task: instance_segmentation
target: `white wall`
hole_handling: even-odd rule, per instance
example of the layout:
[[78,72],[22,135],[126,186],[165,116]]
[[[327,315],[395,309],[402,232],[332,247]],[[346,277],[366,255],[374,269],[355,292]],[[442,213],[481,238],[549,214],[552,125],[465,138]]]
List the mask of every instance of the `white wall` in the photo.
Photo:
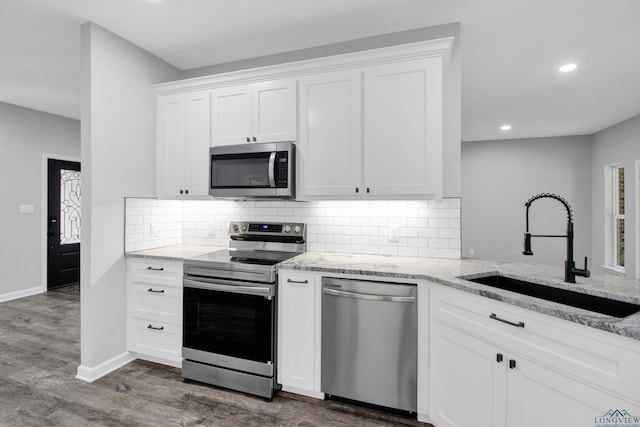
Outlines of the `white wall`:
[[[0,283],[0,301],[28,295],[46,290],[46,283],[43,283],[43,272],[42,247],[46,230],[43,220],[43,211],[47,210],[43,202],[43,183],[46,179],[43,167],[43,153],[68,157],[80,158],[80,125],[78,121],[3,103],[0,103],[0,180],[3,184],[2,199],[0,206],[0,236],[2,236],[4,249],[0,258],[0,269],[2,276]],[[19,214],[19,205],[35,205],[35,214]]]
[[593,193],[592,207],[593,215],[593,243],[594,265],[601,266],[605,261],[604,248],[605,244],[604,183],[604,170],[606,166],[623,162],[625,169],[625,271],[628,276],[640,278],[637,262],[638,258],[638,236],[637,211],[639,202],[637,198],[639,176],[635,169],[635,161],[640,159],[640,115],[593,134],[593,145],[592,185]]
[[[533,139],[463,142],[462,150],[462,256],[466,258],[497,259],[564,266],[566,239],[556,238],[532,238],[533,256],[523,256],[523,235],[525,231],[525,203],[531,197],[539,193],[555,193],[566,199],[573,209],[575,237],[574,256],[577,266],[582,268],[585,256],[590,256],[589,269],[593,266],[591,250],[591,136],[575,136]],[[532,204],[530,211],[530,231],[534,234],[566,234],[566,209],[558,202],[550,199],[540,199]],[[475,255],[470,255],[471,250],[475,250]]]
[[460,48],[460,23],[442,25],[422,28],[353,40],[333,44],[228,63],[187,70],[182,73],[182,78],[191,78],[265,66],[372,49],[447,37],[456,37],[451,58],[444,75],[444,118],[443,129],[444,147],[443,151],[444,165],[444,184],[443,193],[444,197],[460,197],[461,187],[461,166],[460,162],[461,144],[461,71]]
[[82,83],[81,102],[83,185],[83,212],[81,260],[81,363],[77,376],[90,381],[101,375],[101,370],[108,369],[126,352],[126,267],[123,253],[124,243],[124,195],[154,196],[156,191],[155,178],[155,133],[156,111],[152,84],[177,79],[180,72],[170,65],[123,39],[92,23],[82,25]]

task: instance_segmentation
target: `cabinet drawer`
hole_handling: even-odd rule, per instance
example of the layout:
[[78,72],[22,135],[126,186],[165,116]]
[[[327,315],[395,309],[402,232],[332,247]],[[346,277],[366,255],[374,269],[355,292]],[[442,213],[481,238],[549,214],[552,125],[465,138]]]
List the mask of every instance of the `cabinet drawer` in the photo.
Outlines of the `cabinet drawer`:
[[[551,368],[619,394],[640,401],[640,371],[636,368],[640,357],[640,341],[627,338],[582,325],[464,292],[434,287],[431,294],[431,312],[433,317],[476,336],[490,341],[512,352],[521,354]],[[519,327],[492,319],[491,314],[515,324],[523,323],[525,327]]]
[[138,283],[158,285],[169,286],[182,286],[183,265],[181,261],[169,261],[150,259],[149,260],[133,261],[129,260],[129,277],[132,283]]
[[182,349],[182,332],[180,326],[172,324],[143,319],[130,319],[129,332],[129,350],[135,352],[148,356],[152,356],[177,362],[181,361]]
[[131,291],[131,314],[133,317],[172,323],[177,324],[181,324],[182,320],[182,288],[167,286],[136,284]]

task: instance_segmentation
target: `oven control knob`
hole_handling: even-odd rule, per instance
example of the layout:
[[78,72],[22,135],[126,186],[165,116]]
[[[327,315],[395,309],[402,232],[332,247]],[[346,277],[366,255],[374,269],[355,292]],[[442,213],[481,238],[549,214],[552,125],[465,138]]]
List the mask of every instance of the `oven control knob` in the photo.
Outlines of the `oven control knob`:
[[296,233],[300,233],[301,231],[301,227],[299,226],[295,226],[294,228],[294,232]]
[[248,228],[246,224],[243,224],[242,227],[242,231],[247,231],[247,227]]
[[291,231],[291,227],[289,225],[285,225],[283,228],[285,233],[289,233]]
[[239,230],[239,226],[237,224],[233,224],[232,227],[233,231],[237,233]]

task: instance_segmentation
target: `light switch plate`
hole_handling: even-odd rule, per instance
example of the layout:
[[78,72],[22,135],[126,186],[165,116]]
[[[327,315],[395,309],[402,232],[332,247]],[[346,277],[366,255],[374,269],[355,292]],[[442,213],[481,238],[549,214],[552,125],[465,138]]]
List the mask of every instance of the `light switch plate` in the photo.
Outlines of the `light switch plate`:
[[29,204],[24,204],[19,205],[19,213],[22,214],[34,214],[35,212],[35,205]]

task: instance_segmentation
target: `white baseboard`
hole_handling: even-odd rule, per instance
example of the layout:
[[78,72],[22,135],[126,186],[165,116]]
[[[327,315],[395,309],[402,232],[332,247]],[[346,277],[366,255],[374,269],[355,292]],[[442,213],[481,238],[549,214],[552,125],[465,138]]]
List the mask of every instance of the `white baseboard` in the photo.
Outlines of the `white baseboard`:
[[77,374],[75,378],[87,382],[91,383],[125,365],[136,359],[135,355],[129,352],[125,352],[117,356],[102,363],[95,367],[89,367],[82,365],[79,366],[77,370]]
[[433,421],[428,415],[419,413],[417,415],[417,421],[429,424],[436,425]]
[[41,286],[32,288],[18,291],[0,295],[0,302],[4,302],[33,295],[45,292]]

